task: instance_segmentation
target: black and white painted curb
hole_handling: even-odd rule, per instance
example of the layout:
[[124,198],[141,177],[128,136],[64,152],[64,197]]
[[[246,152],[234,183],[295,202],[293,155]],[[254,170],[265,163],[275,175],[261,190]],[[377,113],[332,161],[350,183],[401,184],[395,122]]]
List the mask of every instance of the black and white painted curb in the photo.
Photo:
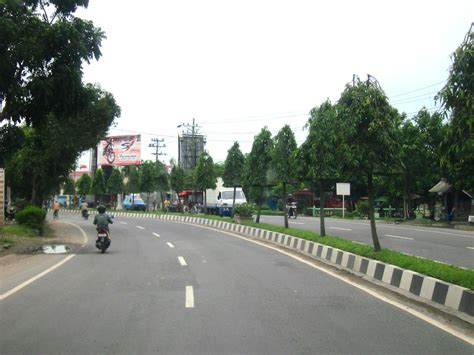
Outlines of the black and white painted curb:
[[[468,320],[474,324],[474,292],[466,288],[392,265],[357,255],[328,246],[296,237],[252,227],[228,222],[190,216],[162,214],[151,214],[135,212],[118,212],[113,215],[135,218],[157,219],[195,224],[197,224],[240,234],[259,239],[290,249],[358,275],[363,275],[366,279],[375,281],[379,284],[390,286],[390,289],[404,294],[408,293],[415,296],[419,300],[440,305],[469,316]],[[65,212],[79,213],[77,210],[61,210]],[[97,213],[93,210],[92,214]]]

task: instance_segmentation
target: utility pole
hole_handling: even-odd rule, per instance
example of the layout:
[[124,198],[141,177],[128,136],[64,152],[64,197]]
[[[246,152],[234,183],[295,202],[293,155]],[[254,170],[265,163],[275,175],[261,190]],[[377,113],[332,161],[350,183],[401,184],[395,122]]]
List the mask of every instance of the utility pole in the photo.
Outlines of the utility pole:
[[164,139],[153,138],[151,139],[153,143],[149,144],[149,147],[155,148],[155,152],[151,154],[155,155],[155,162],[158,162],[159,159],[157,158],[161,155],[167,155],[162,152],[160,152],[160,148],[164,148],[167,146],[163,143],[164,141]]

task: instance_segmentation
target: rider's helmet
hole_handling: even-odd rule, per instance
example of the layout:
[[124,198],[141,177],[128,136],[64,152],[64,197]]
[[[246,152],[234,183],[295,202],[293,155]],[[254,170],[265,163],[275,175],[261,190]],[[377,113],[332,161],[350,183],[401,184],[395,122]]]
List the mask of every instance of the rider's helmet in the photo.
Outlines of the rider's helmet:
[[99,205],[97,208],[98,212],[101,213],[105,213],[106,209],[106,207],[102,205]]

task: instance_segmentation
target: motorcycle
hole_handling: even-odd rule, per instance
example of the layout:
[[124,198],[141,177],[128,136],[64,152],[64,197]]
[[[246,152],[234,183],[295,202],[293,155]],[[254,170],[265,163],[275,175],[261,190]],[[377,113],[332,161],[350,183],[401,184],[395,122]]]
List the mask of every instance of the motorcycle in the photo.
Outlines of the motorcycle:
[[85,209],[81,211],[82,217],[86,220],[88,220],[89,214],[87,209]]
[[288,219],[292,218],[292,216],[295,220],[297,218],[297,214],[296,203],[291,203],[291,204],[286,206],[287,208],[288,215]]
[[102,252],[100,253],[105,253],[106,249],[110,246],[111,242],[111,241],[109,237],[109,232],[108,230],[104,228],[100,228],[98,231],[96,243],[96,247]]

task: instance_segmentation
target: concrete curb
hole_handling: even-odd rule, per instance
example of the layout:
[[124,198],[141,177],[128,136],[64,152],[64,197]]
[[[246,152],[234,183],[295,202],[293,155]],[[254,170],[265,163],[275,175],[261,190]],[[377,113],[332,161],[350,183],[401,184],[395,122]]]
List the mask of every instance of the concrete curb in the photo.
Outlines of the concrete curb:
[[[392,265],[360,256],[335,248],[296,237],[253,227],[192,216],[185,216],[161,214],[149,214],[134,212],[118,212],[113,215],[136,218],[156,219],[196,224],[232,232],[269,242],[291,250],[296,251],[312,258],[358,275],[363,276],[368,280],[387,287],[401,294],[406,294],[407,292],[423,302],[443,306],[468,316],[467,321],[474,325],[474,292],[466,288]],[[81,213],[77,210],[61,210],[61,212]],[[91,215],[98,212],[91,211]]]

